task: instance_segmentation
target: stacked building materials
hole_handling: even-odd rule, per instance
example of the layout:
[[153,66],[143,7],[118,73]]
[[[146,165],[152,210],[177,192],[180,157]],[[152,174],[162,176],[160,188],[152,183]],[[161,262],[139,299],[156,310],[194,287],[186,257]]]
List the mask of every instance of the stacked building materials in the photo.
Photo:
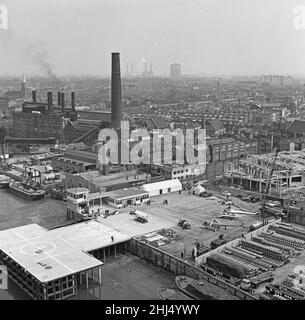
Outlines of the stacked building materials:
[[304,241],[291,237],[275,233],[274,231],[273,233],[267,232],[262,232],[260,236],[264,238],[270,242],[280,244],[297,251],[301,251],[305,249],[305,241]]
[[272,225],[268,228],[271,230],[274,230],[276,233],[285,235],[301,240],[305,241],[305,232],[304,230],[299,228],[293,227],[290,225],[285,224],[281,224],[277,223],[279,224]]
[[282,250],[279,249],[272,246],[263,245],[263,244],[254,241],[248,240],[241,240],[240,246],[243,248],[249,248],[256,249],[263,253],[263,255],[271,258],[275,260],[283,261],[287,259],[290,256]]
[[242,261],[242,259],[238,260],[237,258],[234,259],[233,257],[220,253],[216,253],[214,254],[209,256],[206,261],[209,266],[210,266],[219,272],[220,272],[226,275],[241,279],[245,277],[252,276],[258,273],[259,269],[252,266],[247,263]]
[[249,264],[257,268],[261,271],[264,272],[269,271],[272,267],[272,265],[266,263],[259,260],[261,259],[257,258],[257,255],[249,253],[246,253],[240,250],[238,249],[240,248],[226,248],[224,251],[225,254],[227,254],[240,258],[244,260]]
[[279,243],[270,241],[262,237],[252,237],[252,240],[255,242],[257,242],[267,246],[271,246],[277,248],[286,252],[288,256],[289,255],[294,255],[295,253],[295,251],[291,249],[291,248],[284,245],[280,244]]

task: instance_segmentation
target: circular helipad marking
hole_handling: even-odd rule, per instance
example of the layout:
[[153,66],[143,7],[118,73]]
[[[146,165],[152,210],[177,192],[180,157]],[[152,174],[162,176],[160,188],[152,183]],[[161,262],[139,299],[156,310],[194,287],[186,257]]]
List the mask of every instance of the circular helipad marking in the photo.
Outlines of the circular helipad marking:
[[31,244],[27,244],[20,249],[21,253],[28,255],[33,255],[38,256],[44,253],[49,253],[55,250],[56,246],[54,243],[46,241],[39,241],[41,242],[36,242]]

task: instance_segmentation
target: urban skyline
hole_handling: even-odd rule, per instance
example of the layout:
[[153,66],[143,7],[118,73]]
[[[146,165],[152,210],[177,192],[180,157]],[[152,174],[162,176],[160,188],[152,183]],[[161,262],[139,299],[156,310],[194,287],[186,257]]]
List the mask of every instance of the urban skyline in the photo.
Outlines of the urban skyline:
[[272,0],[263,4],[262,0],[248,1],[237,0],[229,3],[223,0],[213,1],[182,0],[154,1],[123,0],[57,1],[46,0],[42,2],[31,0],[25,3],[21,1],[2,0],[1,4],[7,5],[9,17],[8,30],[0,30],[0,45],[2,49],[0,55],[0,75],[18,75],[21,70],[29,75],[39,75],[46,76],[51,73],[58,75],[109,75],[109,51],[121,51],[122,62],[139,66],[144,59],[153,64],[154,74],[163,76],[169,74],[169,65],[173,63],[181,63],[184,75],[248,75],[279,74],[301,76],[305,74],[305,64],[302,58],[305,52],[304,30],[297,30],[294,25],[294,21],[297,16],[293,9],[303,1],[289,1],[280,4],[278,0]]

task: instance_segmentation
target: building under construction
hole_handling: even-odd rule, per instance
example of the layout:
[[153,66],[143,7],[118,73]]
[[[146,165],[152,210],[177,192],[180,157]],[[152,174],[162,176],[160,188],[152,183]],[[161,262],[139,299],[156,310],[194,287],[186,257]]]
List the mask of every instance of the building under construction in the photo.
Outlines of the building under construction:
[[247,190],[262,193],[266,190],[268,182],[271,173],[270,187],[268,191],[269,195],[284,198],[300,197],[300,200],[305,197],[304,183],[305,175],[305,149],[300,151],[291,151],[279,152],[276,157],[274,153],[259,155],[249,155],[244,159],[239,160],[237,164],[231,163],[226,163],[225,172],[225,176],[230,184],[233,186],[240,186],[245,190]]
[[130,237],[114,229],[93,220],[85,222],[55,229],[49,231],[36,224],[31,224],[11,229],[4,230],[0,232],[0,262],[7,266],[10,279],[25,291],[28,295],[34,299],[45,300],[55,300],[64,299],[76,295],[79,287],[85,284],[88,290],[89,280],[102,284],[102,266],[105,261],[106,257],[112,255],[116,256],[116,252],[125,252],[127,247],[127,243]]

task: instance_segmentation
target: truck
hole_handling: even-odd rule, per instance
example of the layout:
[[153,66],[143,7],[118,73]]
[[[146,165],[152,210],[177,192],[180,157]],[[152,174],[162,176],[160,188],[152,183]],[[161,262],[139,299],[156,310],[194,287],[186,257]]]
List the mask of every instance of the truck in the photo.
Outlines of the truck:
[[134,214],[134,218],[135,220],[140,222],[143,223],[147,223],[148,221],[148,214],[147,214],[144,212],[137,210],[136,210]]
[[240,286],[242,290],[247,291],[251,291],[252,289],[256,289],[261,283],[268,282],[272,282],[274,279],[274,274],[270,271],[266,272],[265,272],[257,276],[249,278],[250,279],[246,278],[242,279]]
[[181,219],[181,217],[178,222],[178,226],[182,227],[182,229],[190,229],[191,227],[190,223],[186,220],[185,219]]

